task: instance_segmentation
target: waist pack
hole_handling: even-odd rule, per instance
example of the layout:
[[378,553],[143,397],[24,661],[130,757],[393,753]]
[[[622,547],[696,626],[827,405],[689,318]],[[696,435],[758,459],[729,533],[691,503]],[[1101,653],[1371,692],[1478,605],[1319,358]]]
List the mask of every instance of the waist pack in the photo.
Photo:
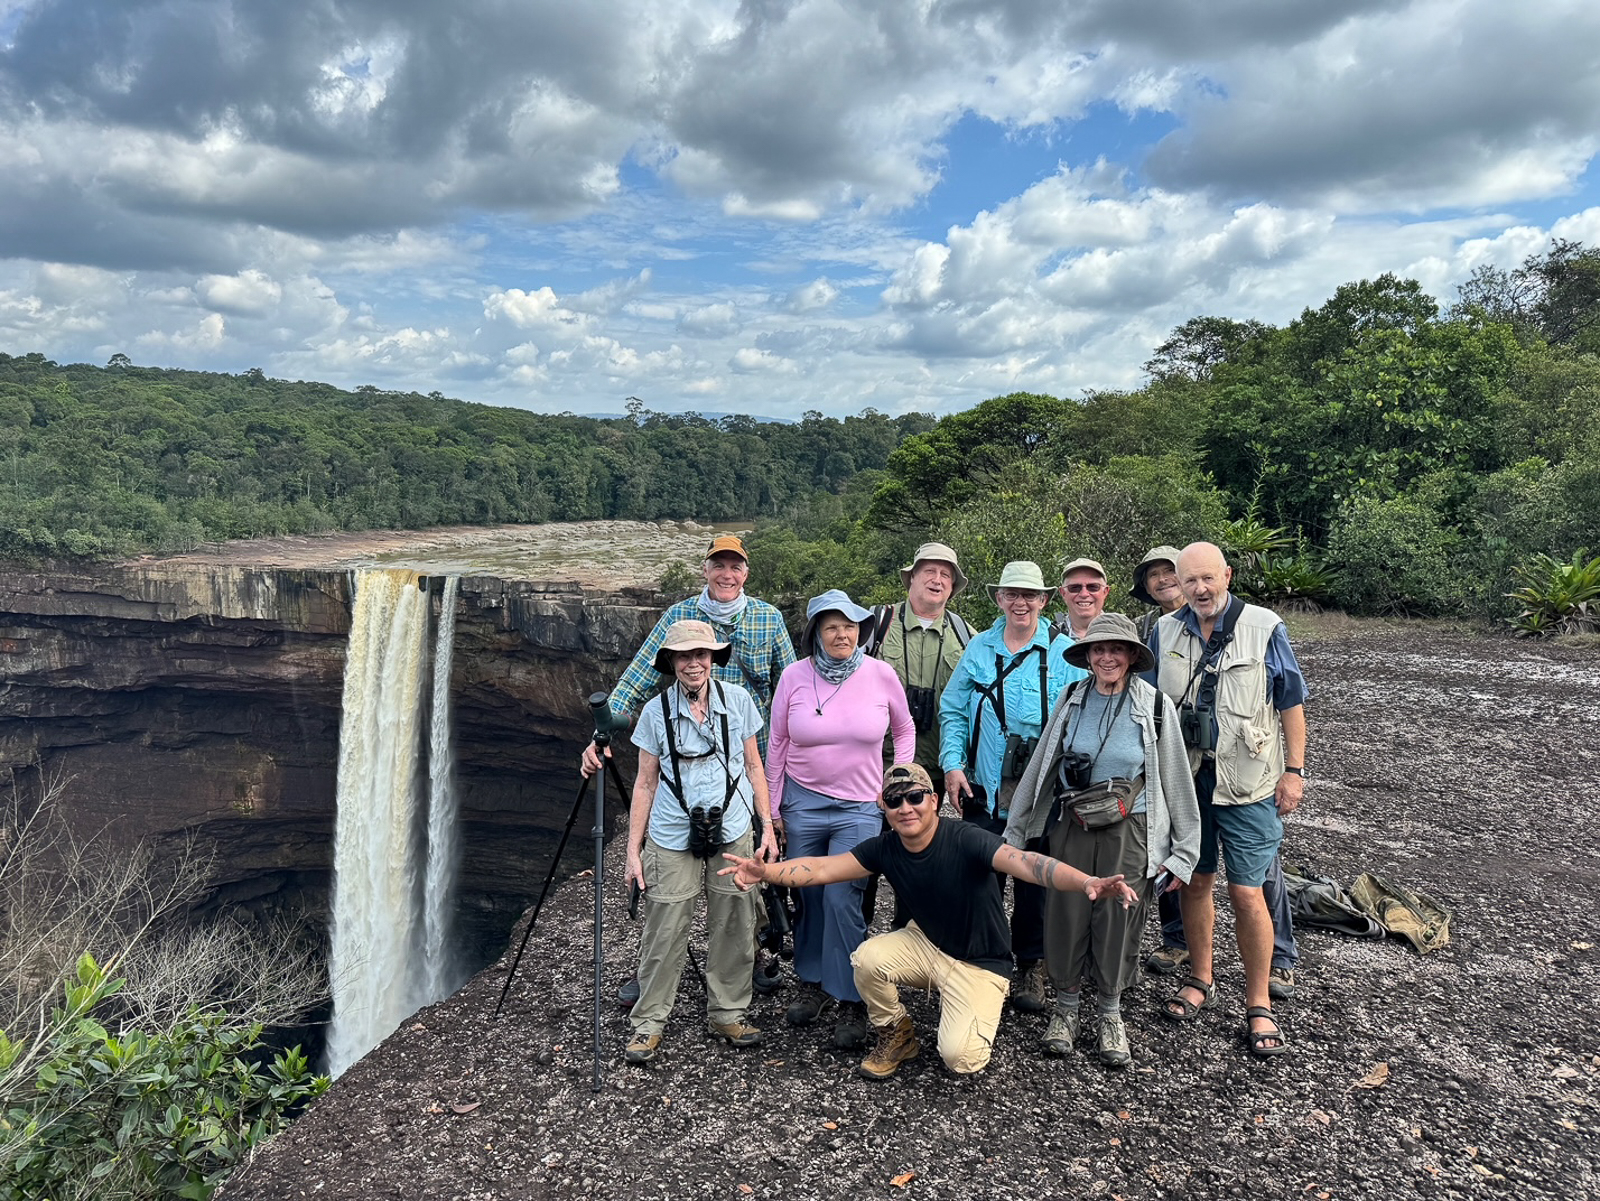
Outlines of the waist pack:
[[1096,830],[1111,826],[1125,819],[1132,811],[1135,802],[1143,788],[1143,774],[1133,779],[1115,777],[1075,790],[1059,792],[1046,825],[1046,834],[1051,831],[1063,815],[1070,813],[1073,820],[1084,830]]

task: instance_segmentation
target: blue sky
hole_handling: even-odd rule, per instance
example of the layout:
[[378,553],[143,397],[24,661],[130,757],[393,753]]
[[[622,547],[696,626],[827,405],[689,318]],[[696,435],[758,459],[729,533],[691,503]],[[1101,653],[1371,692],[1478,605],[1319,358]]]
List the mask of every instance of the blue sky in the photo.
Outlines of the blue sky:
[[1140,364],[1175,325],[1202,313],[1284,323],[1346,282],[1391,271],[1417,278],[1445,303],[1479,264],[1514,265],[1558,236],[1600,244],[1600,5],[1472,0],[1193,0],[931,0],[881,7],[812,0],[462,0],[447,6],[399,6],[380,0],[0,0],[0,350],[97,363],[124,352],[136,362],[410,389],[545,411],[618,411],[629,395],[663,411],[951,411],[1013,389],[1065,395],[1141,384]]

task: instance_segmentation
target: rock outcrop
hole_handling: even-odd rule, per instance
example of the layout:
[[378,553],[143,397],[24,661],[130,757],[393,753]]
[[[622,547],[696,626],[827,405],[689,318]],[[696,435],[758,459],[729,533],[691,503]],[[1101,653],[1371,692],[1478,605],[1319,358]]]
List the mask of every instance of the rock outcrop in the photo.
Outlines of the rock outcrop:
[[[402,565],[405,537],[388,533],[374,544],[353,536],[230,546],[212,554],[51,571],[0,571],[0,772],[31,791],[41,771],[60,778],[74,829],[164,845],[193,837],[217,853],[215,903],[320,912],[330,884],[341,691],[355,566]],[[462,575],[452,684],[463,831],[462,906],[483,952],[489,953],[536,890],[577,785],[576,756],[591,727],[583,696],[609,686],[664,606],[636,564],[697,558],[707,535],[649,524],[614,522],[491,531],[437,531],[413,537],[415,570],[471,572],[477,558],[500,559],[497,574]],[[565,548],[579,582],[530,579],[530,569],[555,566],[540,546]],[[585,561],[576,552],[584,546],[605,548]]]

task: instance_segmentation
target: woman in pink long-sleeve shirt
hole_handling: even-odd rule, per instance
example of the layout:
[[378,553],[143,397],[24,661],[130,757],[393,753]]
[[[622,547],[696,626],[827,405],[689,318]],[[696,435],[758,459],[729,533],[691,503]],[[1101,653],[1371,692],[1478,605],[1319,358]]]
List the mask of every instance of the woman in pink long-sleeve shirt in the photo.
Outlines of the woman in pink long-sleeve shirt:
[[[854,604],[842,590],[832,590],[812,599],[807,608],[808,627],[801,648],[808,656],[784,670],[773,699],[767,769],[775,821],[785,836],[789,857],[843,853],[882,830],[877,800],[882,788],[883,737],[892,731],[895,762],[909,762],[915,751],[915,729],[900,682],[890,666],[865,656],[860,646],[872,629],[873,612]],[[839,1006],[833,1042],[844,1049],[861,1045],[869,1034],[865,1010],[855,985],[849,958],[866,934],[862,900],[864,879],[797,890],[794,968],[803,985],[785,1017],[793,1025],[811,1025],[833,998]]]

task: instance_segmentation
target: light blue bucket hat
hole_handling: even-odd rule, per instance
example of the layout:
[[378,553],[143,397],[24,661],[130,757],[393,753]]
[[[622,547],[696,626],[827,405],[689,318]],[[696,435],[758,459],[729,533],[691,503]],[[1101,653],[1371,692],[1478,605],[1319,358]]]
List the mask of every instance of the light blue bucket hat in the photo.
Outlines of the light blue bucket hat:
[[842,589],[831,589],[811,599],[806,608],[807,623],[802,640],[802,653],[809,655],[814,651],[814,637],[817,624],[823,614],[832,611],[838,612],[859,625],[858,645],[867,643],[876,624],[876,616],[873,611],[856,604]]

